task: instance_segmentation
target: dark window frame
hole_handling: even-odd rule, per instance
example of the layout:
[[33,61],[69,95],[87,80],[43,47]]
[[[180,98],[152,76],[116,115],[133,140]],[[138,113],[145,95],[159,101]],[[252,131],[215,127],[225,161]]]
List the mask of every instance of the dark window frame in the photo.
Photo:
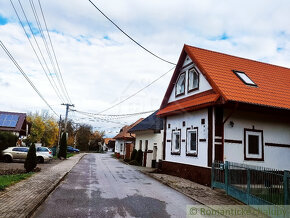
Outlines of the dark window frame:
[[[193,68],[188,69],[187,78],[187,92],[189,93],[194,91],[199,90],[200,78],[200,74],[196,68],[195,67],[191,67]],[[193,70],[197,75],[198,84],[196,88],[189,89],[189,75],[191,70]]]
[[[174,129],[173,131],[172,129],[171,140],[171,155],[180,155],[181,153],[181,129]],[[179,137],[180,135],[179,140],[179,146],[180,144],[179,148],[179,151],[175,151],[175,148],[173,151],[173,138],[174,132],[179,132]]]
[[[197,157],[198,155],[198,143],[199,145],[198,141],[199,143],[198,136],[198,127],[193,127],[195,128],[187,128],[186,131],[186,156],[188,156]],[[187,148],[188,148],[188,143],[187,145],[188,139],[188,132],[191,130],[196,130],[197,135],[196,136],[196,152],[192,153],[194,152],[189,152]]]
[[[250,160],[257,161],[264,161],[264,143],[263,130],[249,129],[245,128],[244,131],[244,160],[248,160],[252,161]],[[261,133],[261,158],[247,157],[247,135],[246,133],[249,132],[256,132]]]
[[[245,84],[252,87],[258,87],[258,86],[245,72],[236,70],[232,70],[235,75]],[[248,83],[245,81],[244,80],[239,74],[239,73],[244,74],[255,84]]]
[[[176,81],[175,88],[175,97],[179,97],[180,96],[185,95],[185,91],[186,77],[186,72],[181,72],[183,73],[180,73]],[[183,74],[184,76],[184,91],[181,93],[177,94],[177,88],[178,82],[180,78]]]

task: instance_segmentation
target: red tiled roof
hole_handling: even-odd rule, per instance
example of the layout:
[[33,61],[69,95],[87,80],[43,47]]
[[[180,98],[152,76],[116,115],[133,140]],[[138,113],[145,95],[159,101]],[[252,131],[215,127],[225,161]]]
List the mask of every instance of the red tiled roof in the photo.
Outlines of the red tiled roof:
[[[210,80],[214,83],[219,93],[223,96],[226,101],[234,101],[280,108],[290,109],[290,90],[289,86],[290,82],[290,69],[256,61],[220,53],[185,45],[185,51],[207,77]],[[232,70],[242,71],[246,73],[248,77],[256,83],[258,87],[252,87],[245,84],[234,74]]]
[[174,102],[169,103],[166,107],[160,110],[157,114],[158,115],[166,116],[182,112],[189,111],[201,108],[212,105],[213,104],[218,100],[219,96],[219,94],[214,93],[211,89],[210,91],[206,91],[206,92],[191,96],[188,97]]
[[142,118],[141,118],[129,126],[127,125],[122,128],[120,132],[121,133],[119,133],[113,138],[115,139],[119,139],[128,140],[133,139],[135,138],[135,134],[129,133],[128,130],[132,128],[142,121],[144,119]]
[[110,143],[108,142],[111,141],[115,141],[115,139],[111,138],[104,138],[105,145],[106,144]]
[[[212,51],[185,45],[182,52],[175,70],[161,106],[161,112],[172,104],[167,102],[173,89],[175,80],[176,80],[181,66],[187,54],[197,66],[211,85],[214,91],[223,98],[224,102],[231,101],[258,105],[286,109],[290,110],[290,69],[256,61],[234,56]],[[236,75],[233,70],[244,72],[258,87],[255,87],[244,84]],[[191,100],[192,107],[199,103],[200,99]],[[184,106],[180,104],[180,108]],[[195,101],[199,101],[196,104]]]

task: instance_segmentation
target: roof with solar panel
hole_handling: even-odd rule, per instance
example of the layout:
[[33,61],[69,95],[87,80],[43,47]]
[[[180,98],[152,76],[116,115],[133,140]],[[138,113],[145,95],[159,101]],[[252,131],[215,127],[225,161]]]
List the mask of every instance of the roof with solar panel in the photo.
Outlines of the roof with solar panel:
[[0,131],[4,131],[19,132],[26,132],[26,122],[27,124],[26,118],[26,114],[24,113],[6,112],[0,111]]

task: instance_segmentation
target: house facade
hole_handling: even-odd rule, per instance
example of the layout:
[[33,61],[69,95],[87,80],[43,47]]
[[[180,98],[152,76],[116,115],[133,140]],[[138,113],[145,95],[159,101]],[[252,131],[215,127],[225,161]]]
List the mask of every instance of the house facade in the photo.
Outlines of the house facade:
[[229,161],[285,170],[290,170],[290,90],[289,86],[290,78],[290,69],[233,56],[185,45],[183,49],[159,111],[158,115],[164,118],[164,138],[165,144],[164,153],[165,157],[161,167],[165,172],[187,178],[202,184],[210,185],[211,166],[214,161]]
[[118,157],[122,158],[129,159],[133,150],[135,142],[135,134],[129,133],[128,130],[132,128],[143,120],[143,118],[140,118],[140,119],[133,123],[133,124],[122,127],[119,133],[113,138],[116,140],[115,143],[115,153]]
[[156,115],[157,111],[156,111],[134,127],[128,131],[135,134],[135,149],[138,150],[142,150],[143,152],[143,166],[149,167],[153,167],[153,168],[157,167],[159,162],[163,159],[163,119],[157,116]]

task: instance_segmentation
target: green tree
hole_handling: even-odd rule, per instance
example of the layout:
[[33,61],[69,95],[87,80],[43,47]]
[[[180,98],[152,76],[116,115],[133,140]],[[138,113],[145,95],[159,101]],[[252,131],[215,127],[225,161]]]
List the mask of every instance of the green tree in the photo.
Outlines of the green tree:
[[104,131],[98,132],[100,131],[95,131],[95,132],[91,134],[89,146],[89,150],[92,151],[101,151],[101,146],[104,141],[103,136],[104,138],[105,133]]
[[143,152],[140,148],[137,152],[136,158],[136,162],[137,161],[139,165],[142,165],[143,156]]
[[32,143],[29,148],[29,150],[26,158],[24,163],[24,167],[26,170],[26,172],[30,172],[34,170],[34,169],[37,165],[37,161],[36,152],[35,144],[33,143]]
[[137,151],[138,150],[134,149],[133,150],[131,154],[131,160],[135,160],[136,159]]
[[89,143],[91,138],[92,132],[92,127],[91,125],[83,124],[81,125],[80,125],[78,129],[76,134],[77,148],[78,148],[82,151],[88,151],[89,149]]
[[61,138],[59,151],[58,154],[58,158],[65,158],[66,160],[67,148],[67,142],[66,133],[63,133]]
[[4,150],[9,147],[16,146],[16,143],[18,139],[18,137],[13,134],[9,132],[0,132],[0,151]]

